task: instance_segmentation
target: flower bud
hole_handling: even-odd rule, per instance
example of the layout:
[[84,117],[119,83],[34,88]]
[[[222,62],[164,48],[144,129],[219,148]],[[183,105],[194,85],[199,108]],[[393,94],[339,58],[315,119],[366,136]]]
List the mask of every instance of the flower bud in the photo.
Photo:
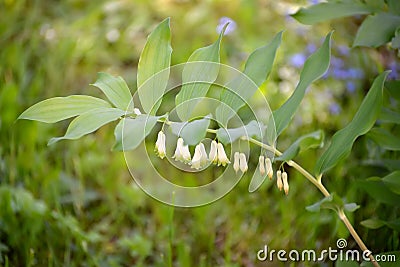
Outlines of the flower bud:
[[288,195],[289,191],[288,177],[286,172],[283,172],[282,175],[283,187],[286,195]]
[[217,147],[218,161],[218,166],[220,165],[225,166],[230,163],[229,159],[227,157],[223,146],[222,143],[218,143]]
[[277,186],[280,191],[281,191],[283,187],[282,178],[282,174],[280,170],[278,170],[276,174],[277,176]]
[[239,159],[240,159],[239,161],[240,165],[240,169],[243,173],[247,171],[248,169],[247,161],[246,159],[246,155],[244,153],[240,153]]
[[158,156],[162,159],[165,157],[166,153],[166,148],[165,141],[166,143],[165,136],[165,135],[162,130],[158,133],[158,137],[155,146],[155,151]]
[[270,180],[272,179],[273,175],[273,170],[272,166],[271,159],[267,157],[265,160],[266,170],[268,176]]
[[259,168],[261,176],[264,176],[266,171],[265,168],[265,161],[264,156],[260,156],[259,159]]
[[237,172],[238,172],[240,168],[239,163],[239,158],[240,156],[239,152],[235,152],[234,157],[234,161],[233,168],[237,174]]

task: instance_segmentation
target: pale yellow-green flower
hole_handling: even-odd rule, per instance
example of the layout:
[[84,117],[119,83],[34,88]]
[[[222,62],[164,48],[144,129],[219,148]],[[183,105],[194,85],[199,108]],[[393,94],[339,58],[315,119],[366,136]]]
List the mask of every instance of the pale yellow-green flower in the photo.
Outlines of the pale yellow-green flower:
[[265,167],[265,161],[264,156],[260,156],[259,159],[259,167],[260,175],[263,176],[264,176],[265,172],[266,172]]
[[177,144],[175,152],[173,158],[178,161],[184,162],[185,163],[189,163],[191,159],[190,151],[189,150],[188,145],[184,145],[184,141],[181,137],[177,140]]
[[195,152],[191,163],[191,167],[197,169],[199,169],[203,167],[207,164],[207,154],[205,149],[204,144],[200,143],[195,148]]
[[244,153],[240,153],[239,160],[240,158],[239,163],[240,161],[239,165],[240,163],[240,169],[243,173],[247,171],[248,169],[247,161],[246,159],[246,155]]
[[165,157],[166,153],[166,147],[165,142],[166,144],[166,138],[164,133],[162,132],[164,131],[160,131],[158,134],[158,137],[155,146],[155,151],[158,156],[162,159]]
[[217,148],[218,166],[220,165],[225,166],[230,163],[229,159],[227,157],[223,146],[222,143],[218,143]]
[[214,164],[217,164],[218,162],[218,156],[217,152],[218,146],[217,142],[214,139],[211,143],[210,151],[209,155],[208,160]]
[[283,187],[282,178],[282,173],[279,169],[276,174],[277,176],[277,186],[280,191],[281,191]]
[[233,168],[237,174],[237,172],[238,172],[240,168],[239,163],[240,159],[238,158],[240,158],[240,154],[239,152],[235,152],[234,155],[234,159]]

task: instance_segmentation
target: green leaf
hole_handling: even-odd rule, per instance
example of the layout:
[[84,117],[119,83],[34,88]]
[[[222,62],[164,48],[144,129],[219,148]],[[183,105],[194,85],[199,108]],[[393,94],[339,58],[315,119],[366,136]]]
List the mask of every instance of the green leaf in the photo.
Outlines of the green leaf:
[[207,116],[201,119],[188,122],[176,122],[171,124],[171,129],[174,134],[183,138],[186,145],[196,145],[200,143],[200,141],[204,139],[206,135],[206,133],[210,123],[210,116]]
[[288,149],[286,149],[282,155],[276,158],[277,161],[288,161],[292,159],[298,154],[301,152],[311,148],[322,147],[324,140],[324,135],[323,131],[319,130],[303,136],[302,136],[295,141]]
[[393,192],[399,195],[400,195],[400,170],[397,170],[382,178],[382,180],[389,189]]
[[390,228],[395,230],[399,232],[400,230],[400,219],[396,219],[394,220],[393,220],[386,222],[386,225]]
[[391,97],[396,98],[394,99],[400,100],[400,89],[399,91],[400,85],[400,80],[390,80],[385,82],[385,87],[389,93]]
[[252,137],[260,139],[262,139],[262,134],[265,130],[265,126],[261,124],[261,123],[254,120],[252,121],[246,125],[241,127],[229,129],[219,128],[217,131],[217,137],[220,142],[226,145],[227,144],[232,143],[238,139],[242,137]]
[[170,20],[168,17],[156,27],[148,37],[144,48],[141,54],[138,65],[137,82],[138,94],[144,111],[147,113],[155,114],[161,103],[161,99],[168,83],[172,49],[170,44],[171,40],[170,27]]
[[246,75],[239,75],[225,85],[226,89],[222,93],[220,99],[223,103],[216,109],[216,120],[222,125],[226,126],[228,121],[234,114],[238,110],[245,105],[246,101],[251,98],[258,88],[266,79],[269,75],[275,58],[276,52],[281,43],[282,36],[282,32],[279,32],[270,43],[254,51],[249,57],[247,61],[243,73]]
[[70,124],[67,130],[65,135],[63,137],[51,138],[47,145],[50,145],[60,140],[67,139],[73,140],[79,138],[96,130],[102,126],[108,123],[117,119],[125,114],[125,111],[119,109],[113,108],[98,108],[86,112],[82,114],[73,120]]
[[330,48],[331,46],[331,40],[332,32],[327,35],[321,48],[317,50],[314,54],[309,57],[305,63],[302,71],[300,75],[300,80],[294,92],[286,102],[278,109],[273,112],[276,126],[277,137],[281,134],[281,133],[287,126],[293,117],[299,106],[305,94],[307,87],[314,81],[321,77],[327,70],[329,65],[331,52]]
[[400,17],[389,13],[379,13],[377,14],[368,16],[363,22],[359,28],[354,41],[353,47],[360,46],[377,47],[387,43],[392,39],[395,34],[396,29],[400,26]]
[[129,89],[127,85],[122,77],[115,77],[107,73],[98,72],[98,78],[96,82],[92,85],[100,89],[106,96],[114,106],[122,110],[127,111],[133,111],[134,106],[133,105],[132,96]]
[[53,123],[73,117],[77,116],[91,110],[98,108],[105,107],[103,108],[112,107],[109,103],[101,99],[85,95],[72,95],[67,97],[57,97],[48,99],[40,102],[30,107],[21,114],[18,118],[19,119],[35,120],[47,123]]
[[114,150],[121,151],[133,150],[140,144],[151,131],[154,127],[159,117],[148,115],[138,115],[135,119],[129,118],[123,118],[118,124],[115,129],[114,133],[116,142],[113,148]]
[[387,130],[382,128],[374,128],[366,135],[370,138],[375,142],[381,147],[385,149],[395,151],[399,151],[400,149],[400,138],[392,134]]
[[400,1],[396,0],[386,0],[389,10],[389,12],[393,13],[394,14],[400,15]]
[[390,123],[400,124],[400,113],[398,113],[386,108],[382,108],[379,118],[381,122]]
[[383,95],[382,88],[388,72],[382,72],[374,81],[372,86],[352,120],[347,126],[334,134],[331,143],[327,149],[318,160],[315,167],[315,172],[319,175],[325,172],[336,165],[340,161],[346,157],[350,152],[356,138],[368,132],[372,127],[381,109]]
[[316,4],[306,8],[301,8],[294,14],[292,16],[301,23],[311,25],[320,22],[334,19],[348,16],[366,14],[373,13],[374,9],[364,4],[355,1],[353,2],[333,2]]
[[182,77],[182,86],[180,91],[176,97],[176,110],[179,117],[184,121],[188,121],[198,100],[188,101],[190,100],[203,97],[207,94],[211,84],[216,80],[219,72],[219,64],[214,64],[220,62],[220,45],[222,37],[226,27],[226,24],[224,29],[220,34],[216,42],[209,46],[198,49],[191,55],[183,70]]
[[[393,251],[391,252],[386,252],[375,255],[373,256],[375,257],[379,257],[379,259],[381,259],[379,262],[380,267],[399,267],[398,262],[400,258],[400,252],[398,251]],[[372,262],[363,261],[360,266],[361,267],[374,267],[374,265],[372,263]],[[385,261],[382,260],[384,257],[385,259]]]
[[357,185],[375,199],[380,202],[395,206],[400,206],[400,196],[392,192],[379,177],[371,177],[365,180],[361,180],[357,181]]
[[[328,209],[337,210],[338,206],[334,201],[334,195],[332,194],[328,196],[317,202],[312,205],[306,207],[306,211],[307,210],[311,212],[318,212],[322,209]],[[336,197],[335,198],[336,200]]]
[[395,32],[395,36],[392,38],[391,43],[392,48],[399,49],[400,47],[400,28],[397,28]]
[[361,225],[367,228],[372,229],[378,229],[385,225],[385,222],[381,220],[377,219],[375,219],[371,218],[360,222]]
[[353,212],[361,207],[355,203],[347,203],[343,205],[344,210],[349,212]]

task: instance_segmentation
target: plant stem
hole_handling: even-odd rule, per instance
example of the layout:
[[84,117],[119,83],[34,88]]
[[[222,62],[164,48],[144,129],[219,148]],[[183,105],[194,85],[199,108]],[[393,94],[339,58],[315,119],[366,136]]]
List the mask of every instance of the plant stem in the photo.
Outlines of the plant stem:
[[[320,190],[322,194],[326,197],[330,196],[329,192],[322,183],[322,175],[316,178],[293,160],[290,160],[286,163],[290,166],[294,168],[298,171],[307,179]],[[344,209],[339,209],[338,214],[339,217],[343,222],[356,242],[363,252],[369,251],[370,252],[348,219],[343,210]],[[259,141],[252,138],[245,138],[249,141],[257,145],[274,153],[275,155],[280,156],[282,155],[282,152],[271,146],[265,144]],[[372,264],[376,267],[380,267],[380,266],[371,253],[368,254]]]

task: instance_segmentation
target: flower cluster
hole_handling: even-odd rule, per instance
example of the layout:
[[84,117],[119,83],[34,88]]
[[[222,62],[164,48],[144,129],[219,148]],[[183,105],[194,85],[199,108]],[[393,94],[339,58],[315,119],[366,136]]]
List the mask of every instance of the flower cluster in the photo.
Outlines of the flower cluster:
[[281,172],[279,169],[276,174],[277,176],[277,186],[280,191],[283,189],[284,189],[285,194],[288,195],[289,191],[288,177],[286,172]]

